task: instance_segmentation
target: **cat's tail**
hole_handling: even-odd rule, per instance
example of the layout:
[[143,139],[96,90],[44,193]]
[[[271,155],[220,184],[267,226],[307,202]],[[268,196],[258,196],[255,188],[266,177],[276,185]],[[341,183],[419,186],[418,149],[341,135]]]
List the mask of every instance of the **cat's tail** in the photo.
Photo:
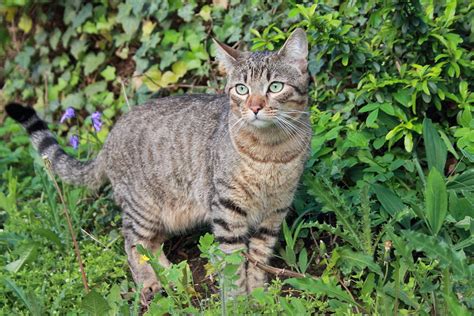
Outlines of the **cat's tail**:
[[76,185],[83,185],[95,189],[101,186],[106,181],[105,170],[104,152],[100,152],[98,156],[93,160],[82,162],[66,154],[60,146],[53,135],[49,130],[46,123],[40,119],[33,108],[23,106],[17,103],[9,103],[5,108],[8,115],[21,124],[27,131],[30,137],[32,143],[39,153],[41,157],[47,157],[51,163],[53,171],[64,181]]

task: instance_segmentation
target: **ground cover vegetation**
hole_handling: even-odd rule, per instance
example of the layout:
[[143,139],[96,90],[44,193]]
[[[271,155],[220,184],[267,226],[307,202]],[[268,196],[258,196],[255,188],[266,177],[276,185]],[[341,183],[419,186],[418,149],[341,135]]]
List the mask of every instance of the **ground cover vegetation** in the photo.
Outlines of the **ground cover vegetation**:
[[[134,315],[145,312],[149,314],[270,314],[307,315],[315,313],[359,314],[468,315],[474,310],[474,175],[473,62],[473,1],[269,1],[143,1],[139,0],[51,1],[3,0],[0,5],[0,261],[0,314],[55,314]],[[131,281],[124,252],[119,209],[111,202],[111,190],[106,186],[96,193],[59,183],[59,191],[20,126],[2,114],[3,104],[14,99],[35,106],[69,154],[86,159],[96,155],[114,122],[125,111],[151,97],[200,92],[222,93],[223,78],[213,58],[212,36],[226,43],[253,50],[276,50],[296,26],[306,29],[310,45],[309,70],[312,79],[309,101],[314,134],[310,157],[291,214],[284,224],[273,265],[300,274],[274,276],[267,291],[257,290],[247,298],[226,299],[225,295],[242,255],[222,256],[212,236],[204,229],[175,239],[163,249],[175,263],[170,269],[163,269],[146,249],[140,249],[143,260],[151,263],[165,288],[146,309],[141,309],[136,285]],[[87,274],[90,293],[84,290],[63,208],[69,211]]]

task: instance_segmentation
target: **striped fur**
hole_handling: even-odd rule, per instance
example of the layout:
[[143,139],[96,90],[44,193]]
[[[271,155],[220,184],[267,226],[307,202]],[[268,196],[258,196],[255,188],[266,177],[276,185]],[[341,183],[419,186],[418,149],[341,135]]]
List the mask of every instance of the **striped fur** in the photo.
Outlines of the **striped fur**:
[[[223,251],[228,253],[242,248],[262,262],[268,262],[279,234],[280,226],[291,203],[308,154],[311,133],[307,106],[306,39],[303,31],[296,30],[279,53],[241,53],[219,43],[218,54],[228,73],[227,95],[186,95],[153,100],[135,108],[118,120],[95,160],[84,162],[78,161],[64,153],[45,124],[32,109],[12,103],[5,108],[8,114],[23,125],[29,133],[33,144],[40,154],[50,159],[54,170],[63,180],[74,184],[98,187],[107,179],[112,184],[115,202],[123,209],[123,228],[126,250],[133,277],[137,283],[144,283],[144,295],[152,295],[160,286],[150,266],[140,262],[135,245],[142,244],[155,252],[168,237],[204,223],[210,223]],[[246,265],[239,268],[240,277],[235,294],[247,293],[265,283],[265,274],[253,265]],[[262,109],[256,114],[249,109],[248,99],[257,94]],[[279,93],[269,93],[268,88],[272,81],[284,82],[284,87]],[[236,94],[235,88],[238,83],[248,85],[250,93],[245,96]],[[165,266],[170,264],[162,253],[159,260]]]

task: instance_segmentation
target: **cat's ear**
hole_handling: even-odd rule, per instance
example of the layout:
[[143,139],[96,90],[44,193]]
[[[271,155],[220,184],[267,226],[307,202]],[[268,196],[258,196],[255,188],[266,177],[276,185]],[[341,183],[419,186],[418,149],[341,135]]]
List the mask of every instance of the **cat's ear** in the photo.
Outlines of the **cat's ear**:
[[283,46],[278,52],[278,56],[279,55],[286,59],[289,63],[294,64],[299,68],[301,72],[306,72],[307,68],[308,46],[306,35],[305,31],[300,28],[296,28],[292,33],[287,40]]
[[213,40],[215,44],[217,49],[216,50],[217,55],[216,56],[217,60],[223,65],[227,73],[231,72],[231,71],[235,66],[237,64],[237,60],[241,58],[243,54],[243,53],[231,47],[220,42],[213,38]]

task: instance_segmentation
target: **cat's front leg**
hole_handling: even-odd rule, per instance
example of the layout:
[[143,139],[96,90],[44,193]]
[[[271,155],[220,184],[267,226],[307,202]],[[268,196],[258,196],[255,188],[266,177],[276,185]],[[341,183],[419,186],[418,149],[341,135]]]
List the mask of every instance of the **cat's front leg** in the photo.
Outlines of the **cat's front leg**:
[[[212,222],[215,239],[220,245],[221,250],[226,253],[231,253],[242,249],[247,252],[248,232],[247,213],[246,211],[229,198],[219,198],[212,204],[213,216]],[[247,291],[246,264],[244,262],[237,271],[239,278],[235,284],[236,288],[229,291],[230,296],[235,296],[241,294],[245,294]]]
[[[286,209],[277,210],[267,215],[266,217],[254,231],[249,240],[248,247],[248,253],[255,259],[260,262],[267,264],[273,255],[273,249],[280,233],[280,227],[289,209],[285,208]],[[266,281],[266,273],[251,262],[248,262],[246,276],[247,274],[247,292],[250,293],[254,289],[258,287],[263,287]]]

